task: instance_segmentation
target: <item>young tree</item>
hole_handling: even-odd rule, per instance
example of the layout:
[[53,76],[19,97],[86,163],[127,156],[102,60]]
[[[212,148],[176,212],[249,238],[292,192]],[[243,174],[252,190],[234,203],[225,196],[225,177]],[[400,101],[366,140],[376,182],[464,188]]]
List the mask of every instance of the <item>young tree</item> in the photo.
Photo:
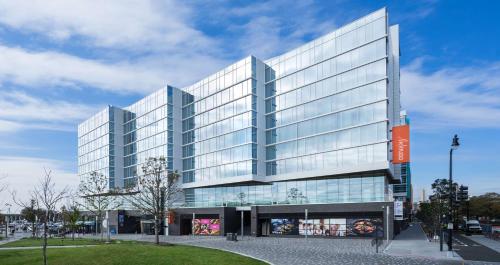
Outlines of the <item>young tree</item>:
[[97,217],[96,224],[96,234],[97,232],[97,226],[100,222],[101,226],[100,231],[101,240],[104,240],[103,237],[102,221],[106,210],[110,210],[115,209],[120,205],[116,200],[116,195],[113,191],[109,190],[108,183],[108,178],[104,175],[96,172],[92,172],[86,179],[82,180],[79,186],[79,196],[83,198],[84,202],[80,204],[81,208],[85,209],[92,213],[93,215]]
[[142,167],[143,175],[137,176],[138,180],[136,187],[129,188],[126,195],[123,196],[124,200],[128,201],[131,205],[145,214],[153,216],[154,218],[155,242],[159,245],[159,233],[161,221],[177,199],[179,199],[179,195],[182,191],[179,185],[179,174],[176,172],[167,172],[166,160],[163,156],[159,158],[149,158]]
[[72,234],[72,240],[74,240],[75,236],[75,232],[78,227],[78,221],[79,221],[81,217],[81,213],[77,203],[73,200],[71,200],[68,206],[62,206],[64,207],[64,211],[62,211],[65,228],[68,227]]
[[44,264],[47,265],[47,243],[48,229],[49,216],[50,212],[55,212],[58,203],[66,196],[67,192],[67,187],[59,191],[55,189],[55,184],[52,179],[51,171],[45,170],[45,176],[41,179],[39,184],[34,188],[34,194],[41,207],[43,207],[45,211],[45,217],[43,221],[44,226],[43,239],[43,256]]

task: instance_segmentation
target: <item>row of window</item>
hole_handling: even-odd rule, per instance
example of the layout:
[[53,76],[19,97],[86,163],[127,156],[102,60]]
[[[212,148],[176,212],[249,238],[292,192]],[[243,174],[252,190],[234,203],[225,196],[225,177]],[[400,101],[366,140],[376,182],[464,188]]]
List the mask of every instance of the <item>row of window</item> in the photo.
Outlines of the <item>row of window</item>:
[[114,155],[114,149],[113,151],[112,149],[110,153],[110,147],[109,145],[104,145],[90,152],[79,155],[78,162],[79,165],[82,165],[94,160],[103,158],[110,155]]
[[257,160],[247,160],[249,161],[244,161],[207,168],[194,170],[193,171],[183,172],[183,183],[195,182],[212,181],[220,179],[257,174]]
[[219,107],[236,99],[238,99],[244,96],[252,93],[256,88],[256,80],[250,79],[243,82],[237,84],[229,88],[225,89],[192,104],[183,105],[183,118],[186,118],[196,114],[199,114],[216,107]]
[[[140,117],[160,107],[165,105],[172,100],[173,88],[167,87],[168,88],[161,89],[149,95],[135,103],[124,109],[135,114],[135,117]],[[125,118],[132,118],[133,115],[128,116],[126,113]],[[126,120],[129,121],[129,119]]]
[[257,158],[256,148],[256,144],[247,144],[239,146],[230,148],[219,151],[214,152],[189,158],[183,159],[183,170],[200,169],[208,167],[212,167],[223,164],[237,162],[237,161],[248,160],[253,158]]
[[[182,89],[193,96],[195,101],[213,94],[221,90],[232,86],[246,79],[250,78],[254,75],[255,71],[255,58],[251,57],[247,57],[247,58],[225,68],[225,69],[218,72],[210,76],[191,86]],[[188,97],[183,98],[183,105],[188,104],[190,100]]]
[[[350,107],[357,106],[380,100],[386,98],[386,93],[385,80],[384,80],[344,92],[316,100],[294,107],[274,113],[266,115],[266,128],[271,128],[287,124],[325,114],[342,110]],[[287,100],[289,103],[291,100]]]
[[146,150],[140,151],[132,155],[125,157],[124,158],[124,166],[126,167],[137,164],[139,165],[144,163],[146,162],[148,158],[153,157],[172,157],[174,153],[169,150],[168,145],[161,145],[163,146],[158,146]]
[[268,131],[266,139],[268,144],[276,142],[279,142],[321,133],[342,129],[347,127],[370,123],[377,121],[382,121],[386,119],[387,104],[385,100],[380,102],[371,104],[341,112],[331,114],[304,121],[281,127],[274,129]]
[[343,53],[364,44],[380,38],[386,35],[386,21],[384,16],[372,22],[332,39],[328,40],[323,43],[316,45],[307,50],[293,56],[287,56],[288,54],[272,60],[269,62],[270,68],[266,69],[266,81],[281,77],[300,69],[310,66],[324,60]]
[[79,175],[80,175],[84,174],[103,169],[109,168],[110,164],[114,164],[114,156],[107,156],[100,159],[93,160],[85,164],[79,165],[78,169],[79,171]]
[[192,156],[196,154],[198,155],[207,153],[237,145],[250,142],[256,142],[256,128],[247,128],[242,130],[236,131],[228,134],[222,135],[206,140],[194,143],[194,144],[183,146],[183,157],[187,157]]
[[[266,113],[278,111],[297,105],[305,103],[327,96],[339,94],[363,86],[370,86],[373,82],[378,81],[377,86],[370,89],[380,89],[385,88],[385,81],[379,81],[384,78],[386,75],[383,64],[376,68],[373,63],[369,65],[347,72],[338,76],[334,76],[290,91],[268,99],[266,101]],[[364,98],[370,98],[371,94],[357,95]],[[374,72],[375,68],[379,70],[375,71]]]
[[201,141],[206,139],[211,138],[217,135],[221,135],[246,128],[257,124],[255,119],[252,118],[256,116],[249,111],[242,114],[223,120],[217,122],[212,124],[183,133],[183,144],[187,144],[196,141]]
[[109,122],[105,122],[107,123],[98,126],[98,127],[83,135],[79,135],[78,142],[78,146],[82,146],[91,142],[99,138],[108,134],[109,134],[111,125]]
[[82,145],[78,147],[78,155],[81,156],[85,154],[89,153],[103,146],[110,144],[110,138],[112,138],[112,134],[106,134],[92,141]]
[[278,175],[283,174],[317,170],[347,167],[380,161],[387,161],[387,143],[380,143],[378,144],[370,145],[335,151],[293,158],[274,161],[270,162],[266,162],[266,175]]
[[266,160],[280,159],[317,153],[352,147],[387,140],[386,122],[381,122],[376,124],[372,124],[355,128],[320,135],[294,141],[287,142],[266,147]]
[[167,117],[173,117],[173,107],[170,105],[164,105],[160,107],[133,120],[127,121],[129,122],[124,123],[124,134],[134,131],[138,128],[142,128],[148,126],[157,121],[165,119]]
[[[365,84],[367,82],[374,81],[386,76],[386,66],[385,59],[381,60],[383,56],[375,57],[373,59],[365,62],[370,66],[362,64],[357,65],[358,67],[349,67],[350,71],[343,72],[337,75],[329,74],[323,74],[324,72],[321,67],[330,62],[328,61],[311,67],[288,76],[282,79],[265,84],[266,97],[270,97],[279,94],[285,93],[294,89],[302,87],[311,84],[320,80],[334,76],[336,77],[335,84],[332,81],[328,86],[329,89],[335,89],[338,91],[344,90],[348,88]],[[318,77],[318,70],[322,74]]]
[[78,135],[81,136],[85,135],[99,127],[109,122],[110,116],[112,113],[111,108],[112,110],[112,107],[108,107],[103,110],[88,119],[81,123],[78,127]]
[[185,195],[187,207],[203,207],[226,206],[288,204],[336,203],[361,202],[376,202],[385,200],[385,187],[384,176],[367,176],[361,177],[351,177],[311,180],[276,182],[269,185],[253,185],[222,187],[187,189],[185,191]]
[[193,129],[197,127],[201,127],[227,118],[250,110],[255,110],[256,106],[252,103],[256,101],[255,96],[250,95],[224,105],[190,118],[183,120],[183,131],[187,131]]
[[160,134],[165,133],[172,130],[173,126],[172,121],[167,118],[166,118],[153,123],[145,127],[140,128],[133,132],[126,134],[123,136],[124,142],[125,145],[131,143],[156,135]]

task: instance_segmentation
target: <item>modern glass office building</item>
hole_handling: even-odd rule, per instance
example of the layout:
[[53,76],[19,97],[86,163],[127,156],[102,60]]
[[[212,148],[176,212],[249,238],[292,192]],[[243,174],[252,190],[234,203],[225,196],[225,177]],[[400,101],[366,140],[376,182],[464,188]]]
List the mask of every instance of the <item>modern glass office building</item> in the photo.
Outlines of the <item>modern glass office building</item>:
[[249,56],[190,86],[182,88],[168,86],[125,108],[109,107],[79,125],[79,173],[82,178],[94,170],[109,176],[111,189],[134,185],[141,165],[148,157],[166,156],[169,170],[176,170],[182,174],[183,200],[173,212],[169,227],[170,234],[201,234],[222,235],[228,232],[242,232],[256,236],[299,236],[309,234],[315,236],[372,236],[375,227],[391,238],[393,226],[393,184],[401,184],[401,166],[392,162],[391,129],[401,124],[400,114],[399,63],[399,25],[389,26],[387,11],[383,8],[280,56],[266,60]]

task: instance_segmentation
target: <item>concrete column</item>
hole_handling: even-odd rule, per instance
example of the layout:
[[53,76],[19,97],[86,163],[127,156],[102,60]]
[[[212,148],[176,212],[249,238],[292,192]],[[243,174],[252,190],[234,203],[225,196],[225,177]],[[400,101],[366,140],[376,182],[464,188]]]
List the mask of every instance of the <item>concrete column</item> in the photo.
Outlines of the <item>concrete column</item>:
[[252,236],[259,236],[261,235],[261,231],[258,231],[258,207],[256,206],[252,206],[251,209],[251,232]]

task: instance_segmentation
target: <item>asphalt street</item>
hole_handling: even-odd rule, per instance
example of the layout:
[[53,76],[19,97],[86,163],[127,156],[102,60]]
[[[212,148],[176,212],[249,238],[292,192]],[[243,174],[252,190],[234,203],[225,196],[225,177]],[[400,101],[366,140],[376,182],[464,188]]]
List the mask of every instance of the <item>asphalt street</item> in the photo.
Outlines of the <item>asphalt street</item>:
[[500,253],[474,241],[462,235],[454,235],[453,242],[453,247],[457,254],[459,254],[464,260],[477,261],[496,262],[500,262]]

